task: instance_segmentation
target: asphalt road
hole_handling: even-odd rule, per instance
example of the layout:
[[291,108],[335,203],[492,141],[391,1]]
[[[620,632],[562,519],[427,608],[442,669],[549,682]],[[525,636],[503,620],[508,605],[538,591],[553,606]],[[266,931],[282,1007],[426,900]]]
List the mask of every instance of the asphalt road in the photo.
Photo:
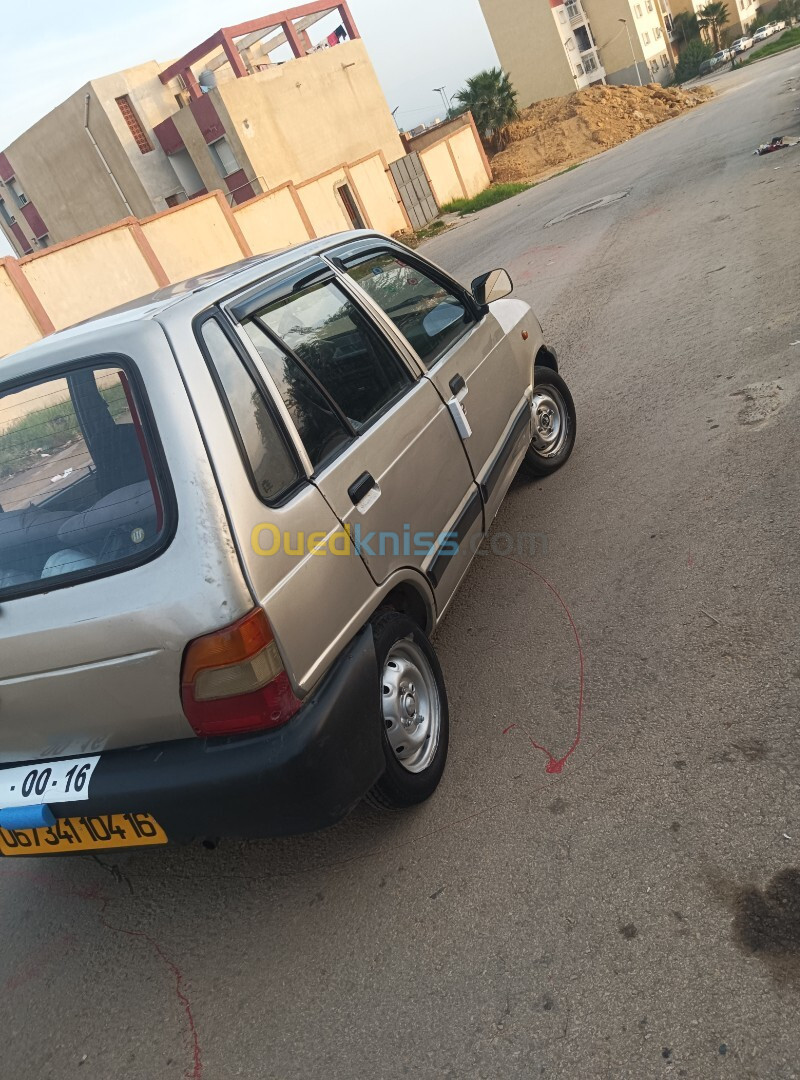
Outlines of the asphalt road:
[[[449,770],[435,799],[412,814],[386,818],[363,808],[335,830],[310,838],[140,853],[106,865],[91,858],[0,864],[3,936],[0,954],[0,1076],[5,1080],[142,1080],[482,1078],[795,1078],[800,1074],[800,873],[800,803],[798,460],[800,427],[799,148],[758,159],[751,150],[775,134],[800,134],[800,51],[715,79],[720,98],[470,221],[427,246],[426,253],[463,277],[504,264],[546,325],[579,405],[579,441],[569,466],[544,483],[516,482],[494,526],[498,553],[522,530],[547,537],[517,560],[482,554],[437,639],[449,687],[454,725]],[[580,681],[579,651],[567,609],[581,639],[585,681],[581,739],[560,773],[545,770],[576,742]],[[569,211],[622,191],[627,197],[550,226]]]

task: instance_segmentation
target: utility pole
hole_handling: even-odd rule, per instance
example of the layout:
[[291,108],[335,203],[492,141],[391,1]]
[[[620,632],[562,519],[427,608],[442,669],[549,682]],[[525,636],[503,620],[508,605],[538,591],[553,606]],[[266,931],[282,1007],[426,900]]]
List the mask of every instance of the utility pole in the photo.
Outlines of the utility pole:
[[626,29],[633,59],[636,70],[638,82],[640,87],[643,85],[637,59],[635,53],[629,25],[627,19],[620,18],[619,21],[624,24]]

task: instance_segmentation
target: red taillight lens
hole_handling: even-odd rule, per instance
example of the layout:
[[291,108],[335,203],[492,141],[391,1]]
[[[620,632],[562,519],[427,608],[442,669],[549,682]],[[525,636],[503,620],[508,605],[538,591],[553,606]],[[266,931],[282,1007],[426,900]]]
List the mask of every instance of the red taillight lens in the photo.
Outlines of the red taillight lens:
[[301,704],[292,691],[266,616],[260,608],[234,624],[191,642],[185,651],[181,680],[181,693],[184,712],[197,735],[208,736],[237,734],[280,727],[297,712]]

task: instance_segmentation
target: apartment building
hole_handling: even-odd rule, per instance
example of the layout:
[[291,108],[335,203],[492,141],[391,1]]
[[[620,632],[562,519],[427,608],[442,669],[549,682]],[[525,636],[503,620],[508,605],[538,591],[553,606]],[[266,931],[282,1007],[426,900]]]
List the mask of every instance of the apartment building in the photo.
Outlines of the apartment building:
[[[729,18],[727,22],[722,29],[725,40],[730,41],[744,35],[759,14],[762,7],[769,7],[775,4],[762,4],[757,0],[725,0]],[[709,0],[669,0],[673,14],[683,13],[698,14]]]
[[505,0],[479,0],[503,68],[509,73],[523,105],[551,97],[562,96],[596,83],[631,84],[667,81],[673,75],[674,59],[671,43],[671,0]]
[[[299,184],[377,152],[391,163],[405,154],[398,131],[346,0],[314,0],[299,7],[217,31],[178,60],[165,65],[153,61],[87,83],[0,152],[0,227],[20,257],[129,217],[144,218],[219,188],[237,205],[288,182]],[[350,221],[359,222],[357,199],[343,182],[336,193]]]

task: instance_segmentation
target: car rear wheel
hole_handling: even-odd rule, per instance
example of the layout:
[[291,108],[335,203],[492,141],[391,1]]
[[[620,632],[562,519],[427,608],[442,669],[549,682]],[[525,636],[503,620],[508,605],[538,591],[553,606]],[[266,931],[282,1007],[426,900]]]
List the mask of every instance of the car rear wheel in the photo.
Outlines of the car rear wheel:
[[576,432],[576,411],[573,399],[567,384],[559,374],[549,368],[538,365],[535,369],[532,405],[532,440],[524,461],[524,466],[529,475],[536,477],[546,476],[556,471],[568,460],[574,447]]
[[384,774],[367,796],[369,804],[383,809],[400,810],[421,803],[431,796],[441,780],[447,758],[449,739],[449,714],[446,690],[440,664],[426,635],[408,616],[388,611],[372,623],[381,682],[380,686],[382,735],[386,768]]

